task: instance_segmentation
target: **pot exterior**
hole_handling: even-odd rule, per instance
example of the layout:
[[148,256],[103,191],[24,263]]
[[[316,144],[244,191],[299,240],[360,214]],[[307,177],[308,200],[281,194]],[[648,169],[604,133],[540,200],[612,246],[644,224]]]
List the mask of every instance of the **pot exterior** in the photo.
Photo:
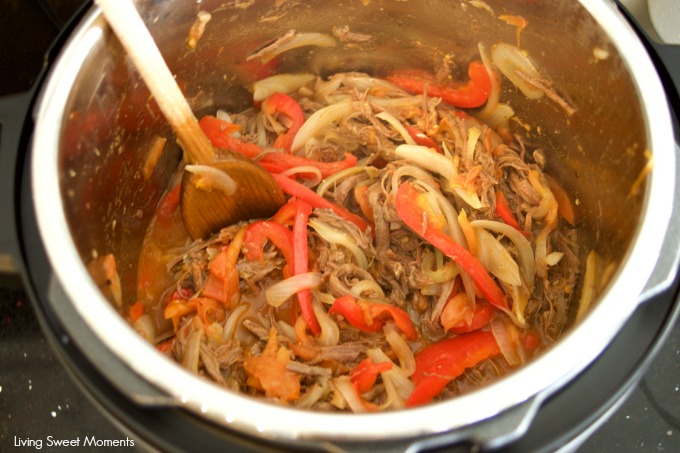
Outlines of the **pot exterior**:
[[[599,355],[636,307],[639,295],[657,260],[674,201],[666,189],[676,185],[673,133],[663,90],[650,60],[632,31],[607,1],[487,1],[491,11],[466,2],[428,1],[424,2],[358,1],[330,7],[322,1],[292,2],[193,2],[135,2],[197,115],[218,109],[238,109],[248,105],[253,72],[269,68],[243,63],[253,50],[292,29],[328,33],[337,25],[374,36],[369,45],[306,49],[284,54],[277,72],[311,71],[325,76],[338,71],[364,71],[379,76],[401,65],[435,67],[447,53],[463,62],[479,53],[479,43],[488,48],[500,41],[516,44],[518,39],[545,76],[577,109],[572,118],[548,99],[531,101],[511,90],[502,93],[526,128],[518,128],[524,139],[545,149],[546,169],[572,193],[578,204],[579,226],[587,239],[584,248],[594,248],[612,264],[613,273],[591,313],[543,356],[498,382],[450,401],[416,409],[376,415],[318,414],[274,406],[225,391],[185,371],[159,354],[126,324],[86,273],[86,262],[108,253],[115,253],[125,298],[134,297],[138,254],[148,222],[181,157],[178,146],[167,148],[153,172],[144,172],[146,155],[157,135],[171,137],[168,125],[148,101],[148,93],[96,8],[84,19],[55,65],[39,102],[32,156],[32,183],[39,227],[57,277],[79,314],[100,340],[136,374],[180,405],[215,422],[248,434],[277,439],[363,440],[418,437],[462,428],[511,410],[529,418],[542,399],[576,375]],[[186,47],[187,33],[200,8],[213,15],[196,49]],[[530,25],[518,36],[516,28],[497,18],[502,14],[523,16]]]

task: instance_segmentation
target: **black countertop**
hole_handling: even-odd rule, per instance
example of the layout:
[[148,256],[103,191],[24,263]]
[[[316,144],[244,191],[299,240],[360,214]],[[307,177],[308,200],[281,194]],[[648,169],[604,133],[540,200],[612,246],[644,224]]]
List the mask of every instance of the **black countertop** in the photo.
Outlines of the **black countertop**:
[[[55,355],[40,329],[31,304],[21,290],[0,288],[0,452],[36,451],[39,443],[44,451],[69,451],[76,447],[58,447],[48,445],[49,439],[60,440],[81,439],[80,449],[86,436],[101,440],[125,439],[127,434],[97,409],[74,382]],[[680,452],[680,327],[676,326],[650,367],[628,397],[619,401],[606,421],[577,449],[581,452]],[[40,69],[44,52],[84,0],[33,1],[11,0],[4,3],[0,23],[0,96],[26,91],[32,86]],[[113,450],[136,451],[139,447],[118,447]]]

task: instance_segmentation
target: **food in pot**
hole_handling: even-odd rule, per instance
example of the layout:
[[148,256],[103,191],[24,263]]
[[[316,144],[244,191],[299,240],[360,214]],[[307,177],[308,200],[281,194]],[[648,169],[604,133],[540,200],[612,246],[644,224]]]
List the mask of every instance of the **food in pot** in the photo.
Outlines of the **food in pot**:
[[[217,111],[200,119],[200,125],[216,148],[234,150],[258,162],[275,177],[288,201],[273,217],[228,226],[209,238],[189,239],[179,210],[181,168],[148,229],[140,259],[137,299],[129,308],[129,320],[139,333],[186,368],[229,389],[300,408],[362,412],[398,409],[451,398],[512,372],[555,342],[576,315],[582,261],[571,198],[543,169],[544,152],[512,134],[507,120],[514,114],[510,105],[499,103],[500,76],[497,65],[513,68],[532,97],[547,94],[570,113],[572,108],[551,89],[526,58],[505,45],[494,47],[491,59],[480,46],[480,58],[467,63],[461,74],[404,69],[379,78],[360,73],[338,73],[324,78],[311,74],[279,74],[254,83],[254,107],[238,112]],[[219,190],[219,184],[206,184],[206,190]]]

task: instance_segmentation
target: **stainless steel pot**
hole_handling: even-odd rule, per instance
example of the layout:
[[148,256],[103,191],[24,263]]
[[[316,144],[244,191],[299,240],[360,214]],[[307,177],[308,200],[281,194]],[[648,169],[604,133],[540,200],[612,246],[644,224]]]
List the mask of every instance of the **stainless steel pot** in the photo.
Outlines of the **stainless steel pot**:
[[[138,0],[137,5],[198,115],[219,108],[235,109],[248,104],[248,69],[242,62],[253,49],[291,30],[329,33],[334,25],[375,36],[370,46],[299,49],[282,58],[278,72],[310,70],[322,74],[353,69],[381,75],[393,67],[421,65],[431,67],[448,52],[463,61],[478,52],[478,43],[517,42],[516,29],[495,17],[500,14],[521,15],[530,24],[521,34],[521,43],[542,71],[578,110],[571,119],[550,100],[530,101],[508,88],[502,93],[530,129],[517,128],[517,132],[546,149],[547,168],[578,200],[579,225],[591,246],[615,266],[591,312],[550,350],[526,366],[499,381],[453,400],[398,412],[365,415],[314,413],[277,406],[223,390],[170,362],[130,328],[90,278],[85,265],[97,256],[112,252],[117,259],[125,296],[133,298],[137,255],[146,226],[178,160],[179,149],[167,151],[154,172],[145,178],[142,166],[155,135],[171,136],[168,126],[150,110],[141,83],[96,7],[86,15],[60,56],[39,99],[31,158],[31,182],[39,229],[56,276],[76,314],[112,357],[121,362],[141,385],[113,381],[118,388],[139,404],[178,406],[230,430],[282,443],[307,441],[319,444],[386,440],[436,445],[438,435],[476,437],[471,427],[490,419],[507,419],[513,428],[479,441],[491,447],[520,434],[543,400],[575,377],[603,351],[638,305],[662,288],[677,269],[678,233],[670,228],[673,205],[678,203],[673,129],[664,90],[647,52],[612,3],[606,0],[486,1],[493,13],[469,2],[364,0],[331,5],[321,0],[275,2],[206,0],[202,2]],[[200,9],[213,15],[196,50],[185,47],[186,34]],[[107,362],[94,351],[89,359],[105,371]],[[651,171],[640,179],[651,162]],[[79,332],[70,332],[77,343]]]

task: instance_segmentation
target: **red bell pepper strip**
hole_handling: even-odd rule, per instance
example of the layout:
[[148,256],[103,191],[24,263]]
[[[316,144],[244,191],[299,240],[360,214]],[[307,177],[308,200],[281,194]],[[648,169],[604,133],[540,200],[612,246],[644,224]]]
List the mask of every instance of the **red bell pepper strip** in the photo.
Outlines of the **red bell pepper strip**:
[[304,114],[301,107],[296,100],[289,96],[279,92],[275,92],[262,102],[261,109],[265,114],[272,115],[277,112],[289,118],[290,124],[286,133],[278,136],[272,147],[284,149],[286,153],[289,153],[296,134],[304,122]]
[[332,315],[341,315],[354,327],[365,332],[377,332],[381,331],[385,323],[384,318],[392,318],[398,328],[408,336],[412,340],[417,339],[417,332],[408,314],[403,310],[397,307],[391,305],[379,303],[375,303],[357,299],[350,295],[346,295],[336,299],[329,309],[328,313]]
[[574,205],[569,195],[562,186],[558,183],[556,179],[546,174],[546,181],[550,190],[558,203],[558,214],[572,226],[575,224],[575,214]]
[[297,203],[296,205],[297,198],[291,198],[288,202],[281,207],[274,215],[272,218],[272,221],[281,225],[290,227],[292,228],[294,221],[297,208]]
[[174,339],[174,337],[167,340],[156,345],[156,349],[160,352],[165,354],[169,354],[174,346],[175,337]]
[[509,310],[507,299],[503,292],[479,261],[467,250],[446,234],[434,223],[435,216],[427,206],[429,202],[421,193],[407,182],[403,182],[397,191],[395,203],[396,211],[403,222],[425,240],[441,251],[445,255],[457,262],[472,278],[477,285],[483,297],[494,306],[505,311]]
[[287,263],[283,270],[284,279],[293,275],[293,254],[292,233],[287,228],[280,224],[272,221],[257,221],[248,226],[244,243],[245,256],[249,261],[260,260],[264,260],[264,244],[269,239],[282,253]]
[[136,301],[135,303],[130,306],[129,311],[130,320],[133,324],[134,323],[144,314],[144,306],[142,302],[140,301]]
[[264,155],[259,161],[261,166],[271,173],[281,173],[294,167],[305,166],[311,166],[316,168],[320,171],[322,178],[326,178],[340,171],[356,166],[357,160],[356,156],[350,153],[345,153],[345,157],[343,161],[329,162],[324,162],[289,154],[277,153],[273,152]]
[[226,308],[230,308],[238,295],[239,274],[236,268],[236,263],[245,239],[247,228],[244,227],[239,230],[231,241],[228,246],[222,248],[221,252],[213,258],[209,264],[210,275],[203,290],[203,295],[222,302]]
[[303,185],[285,176],[274,174],[272,175],[279,185],[284,193],[297,198],[306,202],[314,208],[331,209],[339,216],[355,224],[364,232],[369,226],[367,222],[357,215],[327,200]]
[[495,309],[491,306],[485,303],[478,301],[476,305],[474,314],[470,324],[463,322],[456,325],[451,328],[450,331],[456,334],[462,334],[478,330],[487,325],[493,317]]
[[408,314],[403,310],[395,306],[379,303],[372,303],[370,307],[370,312],[374,319],[380,319],[386,315],[392,318],[399,329],[403,332],[412,340],[416,339],[418,335],[416,330]]
[[424,404],[429,402],[443,390],[447,384],[461,375],[468,368],[472,367],[485,360],[501,353],[500,349],[492,333],[488,331],[476,331],[470,333],[438,341],[426,347],[415,354],[415,371],[411,378],[416,385],[406,403],[408,407]]
[[441,98],[445,102],[458,108],[473,108],[478,107],[485,103],[489,96],[491,88],[491,79],[483,63],[479,61],[472,61],[468,68],[468,75],[469,79],[465,84],[457,82],[438,83],[434,75],[423,71],[414,70],[395,72],[386,79],[412,94],[423,94],[427,88],[428,96]]
[[156,212],[156,216],[159,221],[165,221],[170,219],[177,210],[179,206],[180,202],[180,192],[181,184],[177,184],[174,188],[169,191],[158,207]]
[[514,228],[526,236],[529,234],[523,230],[517,221],[508,204],[507,200],[505,196],[501,191],[497,191],[495,195],[496,207],[496,213],[505,223]]
[[413,126],[407,125],[406,128],[407,131],[411,137],[418,145],[423,146],[434,149],[440,154],[444,154],[442,148],[431,138],[419,129]]
[[336,299],[327,312],[331,315],[342,315],[348,323],[354,327],[364,332],[372,333],[381,331],[385,322],[381,319],[375,319],[368,311],[368,304],[364,302],[360,304],[352,295],[346,295]]
[[374,212],[369,200],[367,194],[368,185],[357,185],[353,191],[355,200],[359,206],[364,216],[372,223],[374,218]]
[[535,331],[529,330],[522,336],[521,341],[522,346],[525,351],[532,351],[536,349],[540,346],[541,342],[540,337]]
[[237,152],[249,158],[254,158],[263,152],[262,148],[255,144],[244,142],[233,136],[233,133],[238,130],[238,126],[210,115],[206,115],[199,121],[199,125],[206,135],[214,147],[226,149]]
[[[300,200],[296,200],[297,207],[293,229],[293,271],[295,275],[306,273],[308,268],[307,221],[312,209],[309,204]],[[301,313],[308,326],[314,335],[318,335],[321,331],[320,326],[312,307],[311,292],[307,289],[296,292]]]
[[377,364],[369,358],[366,358],[359,363],[349,374],[351,381],[358,393],[364,393],[370,390],[374,385],[380,373],[392,369],[392,362],[384,362]]

